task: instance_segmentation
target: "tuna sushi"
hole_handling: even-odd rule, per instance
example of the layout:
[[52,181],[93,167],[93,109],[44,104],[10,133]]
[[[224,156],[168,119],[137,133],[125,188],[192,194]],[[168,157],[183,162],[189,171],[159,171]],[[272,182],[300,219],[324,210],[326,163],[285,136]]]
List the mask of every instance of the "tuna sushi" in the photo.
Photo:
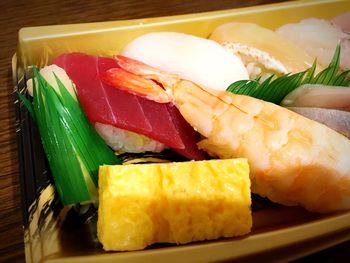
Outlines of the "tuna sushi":
[[[94,126],[104,140],[115,150],[143,151],[147,150],[156,151],[160,151],[167,147],[171,148],[188,159],[198,160],[205,159],[205,154],[199,150],[196,143],[200,140],[199,135],[183,118],[175,106],[169,103],[157,103],[115,88],[103,82],[100,78],[100,74],[112,68],[118,68],[117,62],[113,58],[96,57],[81,53],[66,53],[56,58],[53,63],[65,70],[75,85],[79,100],[89,120]],[[129,139],[128,144],[121,144],[119,139]],[[124,145],[128,145],[125,149]]]

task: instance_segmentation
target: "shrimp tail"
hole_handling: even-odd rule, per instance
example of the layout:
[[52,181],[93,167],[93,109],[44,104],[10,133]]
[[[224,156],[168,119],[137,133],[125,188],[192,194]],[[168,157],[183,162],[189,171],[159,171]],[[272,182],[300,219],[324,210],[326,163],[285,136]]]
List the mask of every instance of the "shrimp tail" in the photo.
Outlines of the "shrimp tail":
[[100,77],[103,82],[111,86],[159,103],[167,103],[171,101],[169,96],[163,88],[163,83],[168,84],[165,80],[166,77],[163,77],[161,72],[157,72],[157,70],[144,64],[143,63],[126,57],[120,56],[116,56],[117,63],[120,68],[112,68],[100,74]]
[[177,75],[168,73],[155,68],[148,65],[140,61],[135,60],[125,56],[117,55],[113,57],[116,59],[118,66],[119,66],[123,69],[128,72],[142,77],[146,79],[149,79],[155,81],[163,86],[164,88],[172,86],[176,84],[176,80],[180,78]]

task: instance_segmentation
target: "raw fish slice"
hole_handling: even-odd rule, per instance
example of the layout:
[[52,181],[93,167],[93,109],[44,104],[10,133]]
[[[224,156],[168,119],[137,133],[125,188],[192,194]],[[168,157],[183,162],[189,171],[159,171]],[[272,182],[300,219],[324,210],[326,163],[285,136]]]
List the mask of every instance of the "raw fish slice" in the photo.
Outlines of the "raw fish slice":
[[332,23],[340,28],[344,32],[350,33],[350,12],[346,12],[336,17],[331,20]]
[[238,80],[249,79],[248,73],[242,61],[235,55],[227,51],[220,45],[214,41],[196,36],[174,32],[155,32],[143,35],[130,42],[122,51],[122,55],[126,56],[163,70],[167,72],[176,74],[184,78],[192,81],[204,87],[212,88],[218,90],[224,90],[232,83]]
[[[108,101],[108,107],[111,107],[111,109],[118,119],[118,123],[113,123],[120,128],[130,130],[139,133],[148,135],[152,133],[152,125],[147,117],[146,117],[137,97],[129,93],[123,92],[115,92],[114,88],[98,80],[101,84],[106,92],[106,96]],[[106,70],[113,66],[113,62],[107,58],[98,58],[98,70],[97,74]]]
[[172,117],[167,109],[166,104],[157,103],[140,97],[136,98],[139,100],[146,117],[151,123],[153,129],[151,133],[144,134],[150,137],[154,137],[155,130],[159,134],[160,138],[157,137],[157,140],[162,140],[160,141],[167,145],[172,145],[174,141],[180,141],[179,145],[177,145],[176,149],[185,149],[185,146],[182,141],[179,135],[177,128],[173,123]]
[[340,66],[342,70],[350,69],[350,35],[344,32],[327,20],[314,18],[311,18],[302,20],[298,23],[283,25],[275,31],[281,36],[286,38],[305,50],[319,62],[322,66],[326,66],[330,63],[337,45],[340,44],[341,50]]
[[113,60],[105,58],[99,58],[79,53],[73,53],[69,54],[65,54],[55,59],[53,63],[65,69],[71,80],[75,83],[79,99],[85,112],[92,123],[98,122],[117,126],[117,127],[144,134],[152,131],[152,127],[145,116],[141,107],[137,99],[134,95],[128,93],[120,90],[116,91],[116,89],[103,83],[98,76],[100,70],[105,70],[111,67],[117,67]]
[[336,109],[350,112],[350,88],[346,87],[338,86],[331,86],[316,84],[304,84],[291,92],[285,97],[281,103],[282,106],[289,107],[312,107],[321,108]]
[[[102,94],[103,90],[101,89],[96,89],[91,96],[92,91],[87,89],[83,89],[79,88],[89,85],[94,85],[101,86],[100,82],[96,78],[96,68],[97,58],[83,55],[78,53],[73,53],[69,54],[64,54],[56,58],[53,63],[65,70],[73,82],[75,83],[77,92],[81,96],[80,101],[84,110],[91,123],[98,121],[101,117],[104,123],[113,123],[116,121],[116,117],[112,115],[112,111],[106,107],[94,107],[98,105],[98,104],[105,103],[105,96]],[[81,68],[81,63],[85,64],[84,72],[81,70],[75,70]],[[84,77],[80,76],[84,73]],[[98,118],[98,116],[102,116]]]
[[[192,127],[184,118],[180,113],[176,106],[172,104],[168,103],[170,104],[166,104],[168,110],[176,127],[176,130],[179,131],[179,134],[186,147],[185,149],[175,149],[176,152],[189,158],[192,157],[192,159],[197,160],[201,160],[206,159],[205,155],[203,151],[199,151],[196,142],[199,142],[201,138],[200,139],[200,134],[196,132],[192,132],[194,131]],[[192,147],[187,147],[190,146]]]
[[[302,48],[300,48],[293,43],[282,37],[271,30],[252,23],[247,23],[231,22],[218,26],[213,32],[210,37],[211,39],[220,43],[220,44],[229,43],[239,43],[267,53],[273,58],[278,61],[290,72],[294,73],[303,71],[309,68],[313,62],[313,58],[306,53]],[[255,52],[251,54],[252,58],[256,57]]]

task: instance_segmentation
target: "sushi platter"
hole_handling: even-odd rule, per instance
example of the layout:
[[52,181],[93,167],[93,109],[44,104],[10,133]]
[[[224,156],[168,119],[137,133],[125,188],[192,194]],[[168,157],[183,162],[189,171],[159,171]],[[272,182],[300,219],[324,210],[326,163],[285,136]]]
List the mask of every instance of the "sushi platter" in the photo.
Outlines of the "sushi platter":
[[12,60],[13,81],[17,93],[16,110],[26,262],[176,262],[180,258],[187,262],[238,261],[242,262],[294,260],[348,240],[350,233],[350,88],[350,2],[345,0],[298,0],[281,3],[186,15],[80,24],[29,27],[20,29],[17,51]]

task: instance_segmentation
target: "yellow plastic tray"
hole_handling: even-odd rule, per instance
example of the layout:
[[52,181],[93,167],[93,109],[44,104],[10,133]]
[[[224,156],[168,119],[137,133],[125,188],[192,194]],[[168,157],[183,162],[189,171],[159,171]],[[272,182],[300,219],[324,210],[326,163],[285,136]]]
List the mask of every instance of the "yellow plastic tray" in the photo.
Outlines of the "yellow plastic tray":
[[25,66],[35,64],[41,66],[49,63],[51,59],[63,52],[79,51],[97,55],[111,56],[120,52],[123,47],[133,39],[140,35],[150,32],[161,31],[171,31],[187,33],[203,37],[207,37],[213,30],[217,26],[223,23],[231,21],[240,21],[257,23],[262,26],[274,29],[286,23],[295,22],[308,17],[331,18],[350,9],[350,2],[345,0],[302,0],[281,3],[236,9],[214,12],[201,13],[168,17],[150,18],[109,22],[91,23],[68,25],[33,27],[24,28],[19,31],[18,61]]
[[[60,223],[55,221],[49,233],[42,233],[38,235],[33,222],[37,223],[40,210],[52,196],[52,188],[45,188],[38,199],[35,213],[25,233],[26,257],[28,262],[166,262],[177,262],[181,260],[188,262],[224,261],[235,259],[246,262],[260,260],[258,261],[281,260],[291,260],[311,253],[350,239],[350,212],[323,216],[309,213],[300,208],[274,207],[253,213],[254,226],[251,234],[241,238],[225,239],[207,242],[202,242],[179,246],[159,247],[134,252],[108,253],[99,248],[84,250],[84,246],[73,243],[71,249],[66,250],[71,244],[60,233]],[[329,19],[339,14],[350,10],[350,1],[340,0],[326,0],[310,1],[302,0],[252,7],[220,11],[168,17],[83,24],[31,27],[21,29],[19,33],[19,42],[17,52],[13,59],[13,68],[15,83],[22,81],[26,67],[35,64],[41,67],[49,63],[53,58],[62,53],[77,51],[104,56],[110,56],[116,54],[130,41],[136,37],[148,32],[163,31],[171,31],[182,32],[203,37],[207,37],[217,25],[231,21],[240,21],[253,22],[269,28],[274,29],[285,23],[296,22],[304,18],[313,17]]]

